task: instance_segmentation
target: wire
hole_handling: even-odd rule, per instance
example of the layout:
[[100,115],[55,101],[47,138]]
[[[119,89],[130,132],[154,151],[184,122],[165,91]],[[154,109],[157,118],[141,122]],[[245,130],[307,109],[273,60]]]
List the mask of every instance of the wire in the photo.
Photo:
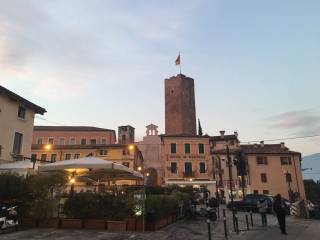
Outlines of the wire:
[[320,137],[320,134],[317,134],[313,135],[309,135],[294,137],[279,138],[275,139],[260,140],[246,141],[241,143],[247,143],[249,144],[253,142],[258,142],[263,141],[267,142],[274,141],[289,140],[299,139],[308,138]]
[[36,118],[50,123],[56,124],[61,126],[65,126],[65,124],[63,124],[53,121],[47,119],[39,116],[37,115],[36,114]]

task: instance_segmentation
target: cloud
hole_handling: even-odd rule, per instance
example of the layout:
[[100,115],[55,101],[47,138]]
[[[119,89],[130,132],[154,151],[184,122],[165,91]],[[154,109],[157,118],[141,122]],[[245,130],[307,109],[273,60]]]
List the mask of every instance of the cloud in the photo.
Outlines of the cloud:
[[320,117],[319,113],[317,113],[315,109],[305,109],[307,110],[291,111],[282,113],[278,115],[274,116],[269,119],[271,122],[271,127],[273,128],[287,130],[291,130],[296,131],[297,134],[312,134],[319,133],[320,131]]
[[[86,1],[31,1],[24,2],[12,0],[0,2],[0,82],[4,76],[10,76],[12,86],[22,81],[30,82],[31,92],[41,98],[61,100],[70,97],[69,90],[73,89],[73,96],[80,96],[90,87],[114,84],[120,81],[125,82],[142,79],[146,72],[152,73],[157,66],[161,66],[163,59],[168,58],[166,51],[158,51],[153,55],[154,50],[161,47],[168,49],[167,45],[175,47],[183,42],[184,36],[192,24],[192,17],[198,4],[192,3],[183,4],[180,8],[172,7],[172,3],[159,4],[151,2]],[[57,98],[52,97],[58,94]]]

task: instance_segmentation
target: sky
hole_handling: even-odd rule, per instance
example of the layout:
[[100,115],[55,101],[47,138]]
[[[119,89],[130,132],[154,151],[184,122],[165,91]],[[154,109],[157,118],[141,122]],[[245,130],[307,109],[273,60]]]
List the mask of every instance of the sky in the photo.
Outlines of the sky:
[[[320,1],[278,0],[259,1],[251,0],[233,1],[229,0],[169,1],[132,1],[74,0],[38,1],[0,0],[0,84],[47,109],[47,114],[37,117],[35,123],[39,125],[86,125],[115,129],[119,126],[129,124],[136,127],[137,141],[145,135],[145,126],[151,123],[158,125],[160,132],[164,134],[164,79],[180,73],[174,62],[180,50],[182,73],[195,79],[196,110],[204,133],[216,136],[223,129],[228,134],[238,131],[241,142],[320,134],[320,27]],[[301,152],[305,155],[320,152],[320,137],[287,140],[286,144],[290,149]]]

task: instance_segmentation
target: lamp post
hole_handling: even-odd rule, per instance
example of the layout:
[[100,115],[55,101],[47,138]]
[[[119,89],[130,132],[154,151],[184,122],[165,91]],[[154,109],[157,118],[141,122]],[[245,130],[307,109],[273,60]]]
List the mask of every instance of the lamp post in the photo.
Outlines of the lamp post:
[[233,220],[234,231],[236,231],[235,220],[234,202],[233,195],[233,188],[232,183],[233,185],[232,170],[232,163],[230,155],[230,152],[228,144],[226,144],[227,159],[227,163],[229,175],[229,183],[230,193],[231,205]]
[[293,198],[292,194],[291,183],[291,176],[289,172],[287,171],[289,170],[285,170],[284,173],[285,177],[288,187],[288,193],[289,199],[290,201],[294,200],[291,198]]

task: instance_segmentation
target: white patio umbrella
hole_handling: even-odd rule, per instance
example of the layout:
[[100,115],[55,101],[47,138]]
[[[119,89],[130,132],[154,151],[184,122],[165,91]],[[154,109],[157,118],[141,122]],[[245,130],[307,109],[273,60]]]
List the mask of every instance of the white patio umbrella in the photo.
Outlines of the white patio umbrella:
[[5,163],[0,164],[0,173],[8,172],[22,174],[20,175],[25,175],[31,172],[32,172],[38,168],[38,164],[36,164],[34,165],[31,161],[27,160],[23,160],[25,161],[17,161],[13,162]]
[[106,160],[94,157],[84,157],[86,158],[81,158],[61,161],[38,166],[39,172],[66,172],[71,173],[78,176],[87,176],[91,178],[95,178],[100,180],[107,179],[111,179],[115,178],[116,179],[141,179],[143,178],[142,174],[131,169],[123,165]]

